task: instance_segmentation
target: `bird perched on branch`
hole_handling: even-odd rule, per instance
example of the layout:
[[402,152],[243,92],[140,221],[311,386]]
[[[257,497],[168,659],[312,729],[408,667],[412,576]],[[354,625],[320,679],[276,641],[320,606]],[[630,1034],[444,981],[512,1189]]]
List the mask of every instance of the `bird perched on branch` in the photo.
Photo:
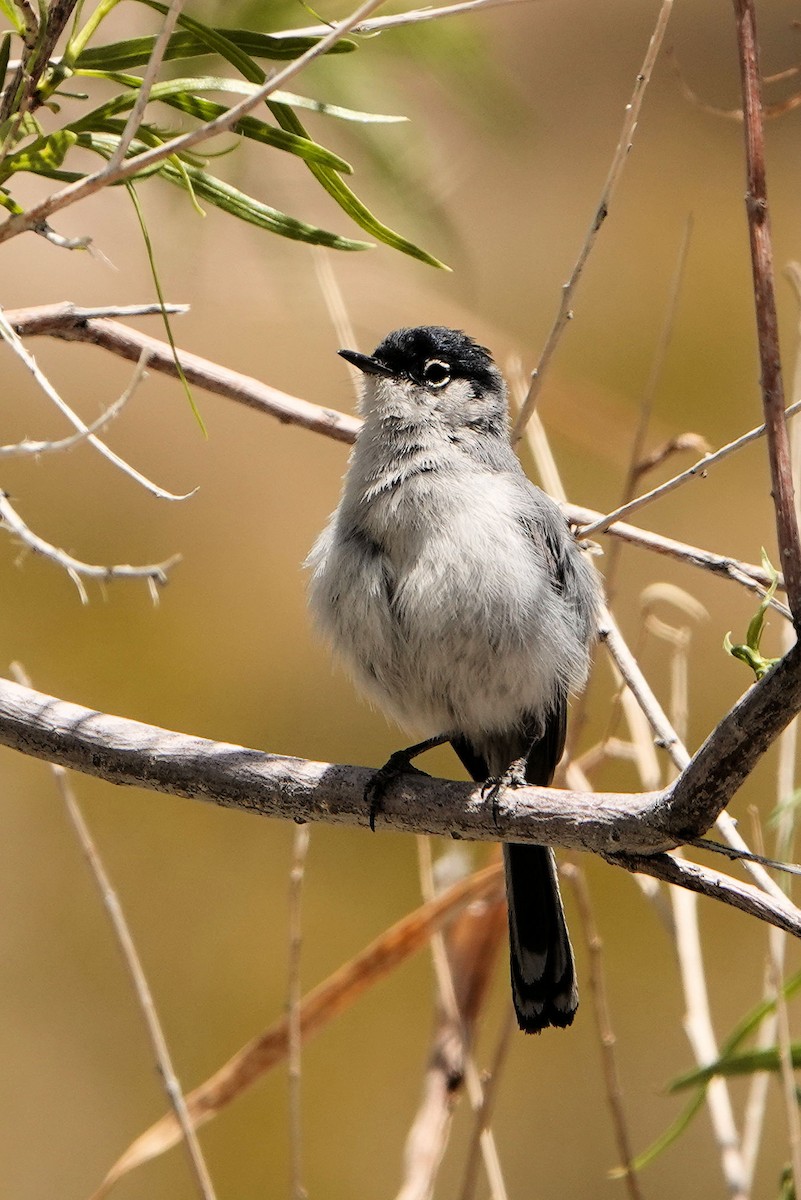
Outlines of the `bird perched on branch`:
[[[370,355],[344,349],[339,353],[365,375],[360,407],[364,420],[350,458],[340,503],[310,554],[310,606],[315,620],[364,694],[402,727],[427,735],[427,740],[394,755],[371,784],[373,818],[390,777],[430,746],[449,741],[473,778],[486,784],[494,799],[503,787],[525,783],[548,786],[564,748],[568,695],[585,684],[601,593],[598,574],[575,540],[557,504],[526,478],[509,442],[506,386],[488,351],[462,332],[425,325],[391,332]],[[505,844],[512,991],[519,1027],[528,1032],[571,1025],[578,1003],[573,954],[562,907],[553,852],[542,845]]]

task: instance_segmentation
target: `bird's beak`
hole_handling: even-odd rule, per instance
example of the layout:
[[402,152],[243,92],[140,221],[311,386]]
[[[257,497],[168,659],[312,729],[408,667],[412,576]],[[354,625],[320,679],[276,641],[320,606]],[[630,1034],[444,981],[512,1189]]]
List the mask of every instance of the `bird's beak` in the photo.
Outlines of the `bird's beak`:
[[392,370],[383,363],[375,358],[353,350],[341,349],[338,354],[365,374],[372,375],[392,376]]

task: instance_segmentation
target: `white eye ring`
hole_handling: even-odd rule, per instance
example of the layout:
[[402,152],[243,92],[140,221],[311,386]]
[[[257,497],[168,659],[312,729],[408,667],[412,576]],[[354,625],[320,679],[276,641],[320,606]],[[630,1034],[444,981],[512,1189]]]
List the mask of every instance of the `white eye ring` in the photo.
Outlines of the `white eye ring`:
[[435,359],[431,359],[426,362],[423,371],[423,380],[429,386],[436,388],[440,388],[445,386],[450,382],[451,376],[450,366],[446,361]]

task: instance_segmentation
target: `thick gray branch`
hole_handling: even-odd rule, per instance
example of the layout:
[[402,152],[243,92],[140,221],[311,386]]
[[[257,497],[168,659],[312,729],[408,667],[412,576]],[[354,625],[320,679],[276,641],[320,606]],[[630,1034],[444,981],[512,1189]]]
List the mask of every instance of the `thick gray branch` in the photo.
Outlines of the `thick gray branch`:
[[[662,853],[706,831],[772,739],[801,706],[797,645],[780,664],[749,691],[725,718],[676,782],[662,791],[633,794],[587,793],[541,788],[525,788],[503,793],[497,815],[474,785],[409,774],[393,785],[387,795],[378,823],[392,829],[476,840],[536,842],[599,853],[612,862],[706,893],[801,936],[801,913],[791,904]],[[190,736],[84,708],[0,679],[0,744],[121,785],[134,785],[284,819],[368,826],[370,811],[363,792],[372,772],[366,768],[311,762]]]

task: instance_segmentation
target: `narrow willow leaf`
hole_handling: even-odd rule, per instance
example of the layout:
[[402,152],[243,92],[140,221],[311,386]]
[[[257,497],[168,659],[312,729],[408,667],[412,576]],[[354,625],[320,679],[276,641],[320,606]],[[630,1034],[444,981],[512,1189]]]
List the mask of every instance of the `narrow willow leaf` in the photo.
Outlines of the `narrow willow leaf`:
[[[150,100],[163,102],[205,122],[225,113],[226,107],[193,94],[199,91],[226,91],[230,82],[217,76],[173,80],[155,85],[151,91]],[[246,116],[233,127],[231,132],[261,142],[340,171],[350,173],[352,169],[346,161],[308,138],[274,128],[255,118]],[[71,124],[70,128],[79,131],[104,128],[110,117],[133,108],[139,91],[132,88],[117,95]],[[254,85],[244,84],[248,91],[256,90]]]
[[294,93],[279,90],[271,94],[271,99],[278,103],[282,103],[293,108],[298,107],[343,120],[361,123],[396,123],[407,122],[409,118],[402,115],[393,115],[364,112],[302,96]]
[[[249,223],[291,239],[341,250],[361,250],[371,248],[369,243],[348,239],[331,232],[312,226],[271,207],[242,192],[221,180],[197,168],[186,166],[185,171],[197,196],[218,208]],[[172,162],[162,164],[162,176],[185,188],[184,178]]]
[[11,36],[10,32],[6,32],[3,37],[0,43],[0,82],[4,81],[8,68],[8,64],[10,53],[10,48]]
[[79,134],[67,129],[57,131],[42,138],[8,156],[3,164],[0,177],[4,178],[12,173],[24,171],[40,174],[46,174],[60,167],[69,149],[77,143]]
[[[353,169],[347,161],[307,137],[301,137],[283,130],[275,128],[253,117],[245,116],[232,127],[231,132],[255,141],[272,146],[340,172],[351,173]],[[224,114],[227,110],[224,106],[184,92],[165,99],[165,103],[205,122]]]
[[24,21],[22,15],[17,6],[9,2],[9,0],[0,0],[0,10],[21,37],[24,33],[25,29]]
[[129,181],[125,186],[131,199],[141,230],[163,320],[175,367],[191,409],[204,437],[208,438],[208,434],[204,421],[198,408],[178,357],[158,272],[152,243],[136,189]]
[[[429,265],[446,270],[451,270],[446,265],[378,220],[335,172],[311,162],[307,162],[308,168],[323,187],[354,222],[378,240]],[[306,130],[296,115],[289,107],[268,99],[268,106],[282,127],[301,136],[306,136]]]
[[[706,1098],[707,1081],[698,1085],[698,1091],[679,1116],[660,1137],[635,1159],[632,1165],[635,1170],[639,1170],[650,1163],[680,1136],[703,1106]],[[733,1054],[746,1038],[756,1031],[764,1019],[775,1011],[776,999],[765,999],[755,1006],[740,1022],[726,1040],[722,1048],[719,1062],[725,1061]],[[784,982],[780,991],[784,999],[789,999],[801,989],[801,970]],[[670,1086],[671,1091],[675,1085],[675,1081]]]
[[[80,53],[74,64],[75,69],[122,70],[149,62],[156,40],[156,36],[143,36],[100,46],[88,47]],[[262,34],[247,30],[221,28],[213,31],[223,36],[248,56],[273,60],[294,60],[321,39],[319,38],[282,38],[278,36]],[[165,60],[187,59],[219,52],[209,46],[208,41],[189,29],[175,31],[170,38],[164,56]],[[356,49],[356,42],[342,38],[327,53],[346,53]]]
[[[672,1082],[670,1090],[674,1092],[707,1083],[714,1077],[719,1075],[726,1076],[749,1074],[764,1071],[777,1072],[781,1066],[781,1060],[779,1048],[775,1046],[749,1050],[723,1057],[713,1063],[683,1075]],[[801,1066],[801,1043],[790,1044],[790,1057],[794,1068]]]

